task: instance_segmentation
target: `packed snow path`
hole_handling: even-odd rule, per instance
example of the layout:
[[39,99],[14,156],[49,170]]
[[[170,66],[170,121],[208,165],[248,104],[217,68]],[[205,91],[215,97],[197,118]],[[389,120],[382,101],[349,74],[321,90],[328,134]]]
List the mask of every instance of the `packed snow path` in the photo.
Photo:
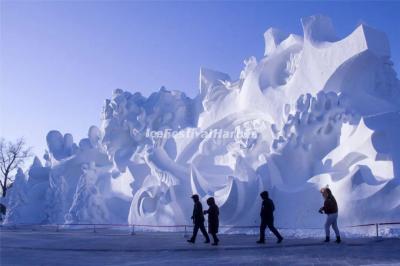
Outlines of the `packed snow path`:
[[221,246],[215,247],[204,243],[201,235],[194,245],[188,243],[181,233],[138,233],[134,236],[117,233],[61,232],[1,231],[1,265],[128,265],[255,265],[396,265],[400,265],[400,239],[392,238],[360,238],[344,239],[343,244],[330,243],[326,244],[321,242],[321,239],[285,239],[283,243],[279,245],[275,244],[275,239],[268,238],[265,245],[256,245],[256,236],[244,235],[221,235]]

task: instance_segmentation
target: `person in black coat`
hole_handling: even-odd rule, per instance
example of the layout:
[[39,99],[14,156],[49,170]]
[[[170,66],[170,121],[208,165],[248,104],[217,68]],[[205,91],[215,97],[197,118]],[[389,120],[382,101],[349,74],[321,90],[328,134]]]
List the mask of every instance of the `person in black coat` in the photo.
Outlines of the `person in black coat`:
[[265,243],[265,230],[268,225],[269,230],[276,236],[278,240],[277,243],[281,243],[283,239],[283,238],[278,231],[274,226],[274,218],[273,213],[275,209],[274,203],[273,202],[269,197],[269,195],[267,191],[263,191],[260,195],[263,201],[260,214],[261,218],[260,231],[260,239],[256,242],[259,243]]
[[191,198],[193,199],[194,203],[193,214],[191,218],[192,219],[194,224],[193,233],[191,239],[187,240],[189,243],[195,243],[195,241],[199,228],[206,239],[205,243],[210,243],[210,239],[205,228],[204,223],[205,219],[204,217],[202,205],[199,199],[199,196],[195,194]]
[[212,197],[211,197],[207,199],[207,203],[209,207],[209,209],[204,211],[204,214],[208,214],[208,232],[212,235],[214,242],[212,245],[218,245],[219,241],[218,237],[217,236],[219,225],[219,209],[215,202],[214,198]]

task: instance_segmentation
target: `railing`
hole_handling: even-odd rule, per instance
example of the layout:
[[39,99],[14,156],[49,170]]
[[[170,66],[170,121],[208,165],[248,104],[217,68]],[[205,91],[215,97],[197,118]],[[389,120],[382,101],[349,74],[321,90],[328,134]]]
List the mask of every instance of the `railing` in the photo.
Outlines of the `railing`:
[[[144,228],[148,228],[169,229],[167,228],[183,229],[178,232],[184,232],[185,238],[188,234],[188,229],[193,227],[195,225],[160,225],[138,224],[104,224],[82,223],[56,224],[41,224],[23,223],[18,224],[12,224],[0,225],[0,228],[16,229],[26,227],[34,231],[34,227],[45,228],[54,228],[55,232],[59,232],[63,229],[69,229],[72,227],[84,227],[84,229],[90,229],[93,233],[97,233],[100,229],[105,227],[118,228],[125,228],[130,229],[130,234],[133,235],[135,234],[136,228],[140,227]],[[259,228],[259,226],[242,226],[224,225],[220,225],[219,228],[236,229],[252,229]]]
[[400,225],[400,222],[380,222],[382,223],[377,223],[363,224],[357,225],[345,226],[349,228],[360,227],[366,227],[375,226],[376,237],[379,237],[379,226],[388,225]]
[[[138,227],[145,228],[153,228],[164,229],[173,228],[179,230],[175,232],[183,232],[185,237],[189,236],[188,235],[188,229],[193,227],[193,225],[160,225],[138,224],[104,224],[82,223],[60,224],[30,224],[28,223],[24,224],[20,224],[0,225],[0,229],[5,228],[14,229],[18,229],[18,227],[27,227],[34,231],[34,227],[45,228],[54,228],[55,232],[59,232],[63,229],[71,229],[71,227],[83,227],[83,229],[90,229],[93,233],[97,233],[99,229],[111,227],[112,229],[119,228],[124,228],[129,229],[131,235],[135,235],[135,232]],[[353,225],[346,226],[342,226],[342,228],[354,228],[371,227],[375,227],[375,236],[379,237],[379,226],[400,225],[400,222],[380,222],[378,223],[373,223]],[[260,227],[257,225],[237,226],[231,225],[220,225],[219,227],[222,229],[226,228],[227,229],[237,230],[244,229],[257,229]],[[304,230],[322,230],[322,228],[304,228]],[[283,230],[296,230],[289,228],[277,228]],[[161,230],[153,230],[156,231],[163,231]]]

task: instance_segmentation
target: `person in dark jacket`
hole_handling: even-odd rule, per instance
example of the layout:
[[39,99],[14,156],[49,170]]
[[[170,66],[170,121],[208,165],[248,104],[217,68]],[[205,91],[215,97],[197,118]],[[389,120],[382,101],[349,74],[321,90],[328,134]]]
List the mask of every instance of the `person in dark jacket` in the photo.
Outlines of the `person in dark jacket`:
[[192,219],[194,224],[193,233],[191,239],[187,240],[189,243],[195,243],[195,241],[199,228],[206,239],[205,243],[210,243],[210,239],[205,228],[204,223],[205,220],[204,217],[202,205],[199,199],[199,196],[195,194],[191,198],[193,199],[194,203],[193,214],[191,218]]
[[207,199],[207,203],[209,207],[209,209],[204,211],[204,214],[208,214],[208,231],[212,236],[214,241],[212,245],[218,245],[219,241],[218,237],[217,236],[219,225],[219,209],[215,202],[214,198],[212,197],[211,197]]
[[263,191],[263,192],[259,194],[263,201],[260,214],[261,218],[260,231],[260,239],[256,242],[260,244],[265,243],[265,230],[267,226],[271,232],[278,238],[277,243],[281,243],[283,239],[283,238],[278,231],[274,226],[274,218],[273,213],[275,209],[274,203],[273,202],[269,197],[269,195],[267,191]]
[[337,225],[338,211],[338,206],[336,200],[333,195],[330,189],[328,188],[322,188],[321,191],[322,195],[324,199],[324,206],[319,209],[319,213],[324,213],[328,216],[327,217],[325,224],[325,228],[326,238],[324,242],[329,242],[330,240],[330,227],[332,226],[333,229],[336,235],[336,243],[340,243],[341,241],[340,233]]

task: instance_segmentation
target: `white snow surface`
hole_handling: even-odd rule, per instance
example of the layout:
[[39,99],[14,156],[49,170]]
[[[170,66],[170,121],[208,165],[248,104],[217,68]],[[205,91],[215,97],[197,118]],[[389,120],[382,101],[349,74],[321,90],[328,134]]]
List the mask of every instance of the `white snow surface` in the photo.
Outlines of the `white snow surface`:
[[202,243],[204,239],[200,235],[194,245],[187,243],[182,233],[139,232],[129,236],[129,232],[110,230],[101,230],[96,232],[77,230],[71,231],[63,228],[58,232],[38,229],[34,231],[27,229],[8,230],[1,228],[0,255],[1,266],[36,265],[127,265],[227,265],[292,265],[296,266],[331,265],[345,265],[398,266],[400,262],[400,238],[345,237],[340,245],[333,242],[323,244],[321,238],[305,238],[299,239],[286,237],[281,244],[277,245],[273,236],[267,235],[266,244],[262,245],[256,244],[257,235],[232,234],[219,236],[220,242],[217,247]]
[[[260,191],[268,190],[276,206],[276,224],[286,228],[313,228],[322,224],[324,217],[316,212],[323,203],[319,189],[328,185],[339,202],[339,218],[342,224],[400,221],[400,83],[393,68],[388,40],[384,33],[364,25],[359,26],[345,38],[340,39],[335,34],[333,24],[329,18],[319,15],[301,19],[304,36],[282,33],[273,27],[265,32],[265,56],[259,59],[249,57],[239,78],[235,80],[223,73],[204,68],[200,72],[200,92],[193,100],[183,93],[162,88],[148,97],[118,89],[104,103],[101,125],[89,127],[88,137],[75,143],[71,134],[51,130],[47,135],[48,152],[44,155],[44,166],[37,157],[28,172],[18,171],[15,182],[7,197],[8,211],[5,224],[34,223],[125,223],[160,225],[190,224],[192,205],[190,195],[198,193],[204,205],[207,197],[213,196],[220,207],[220,220],[223,225],[255,225],[259,223]],[[225,138],[205,137],[199,134],[191,136],[155,137],[145,133],[151,130],[171,130],[182,134],[190,132],[207,132],[214,129],[229,132],[252,132],[251,137],[235,135]]]

